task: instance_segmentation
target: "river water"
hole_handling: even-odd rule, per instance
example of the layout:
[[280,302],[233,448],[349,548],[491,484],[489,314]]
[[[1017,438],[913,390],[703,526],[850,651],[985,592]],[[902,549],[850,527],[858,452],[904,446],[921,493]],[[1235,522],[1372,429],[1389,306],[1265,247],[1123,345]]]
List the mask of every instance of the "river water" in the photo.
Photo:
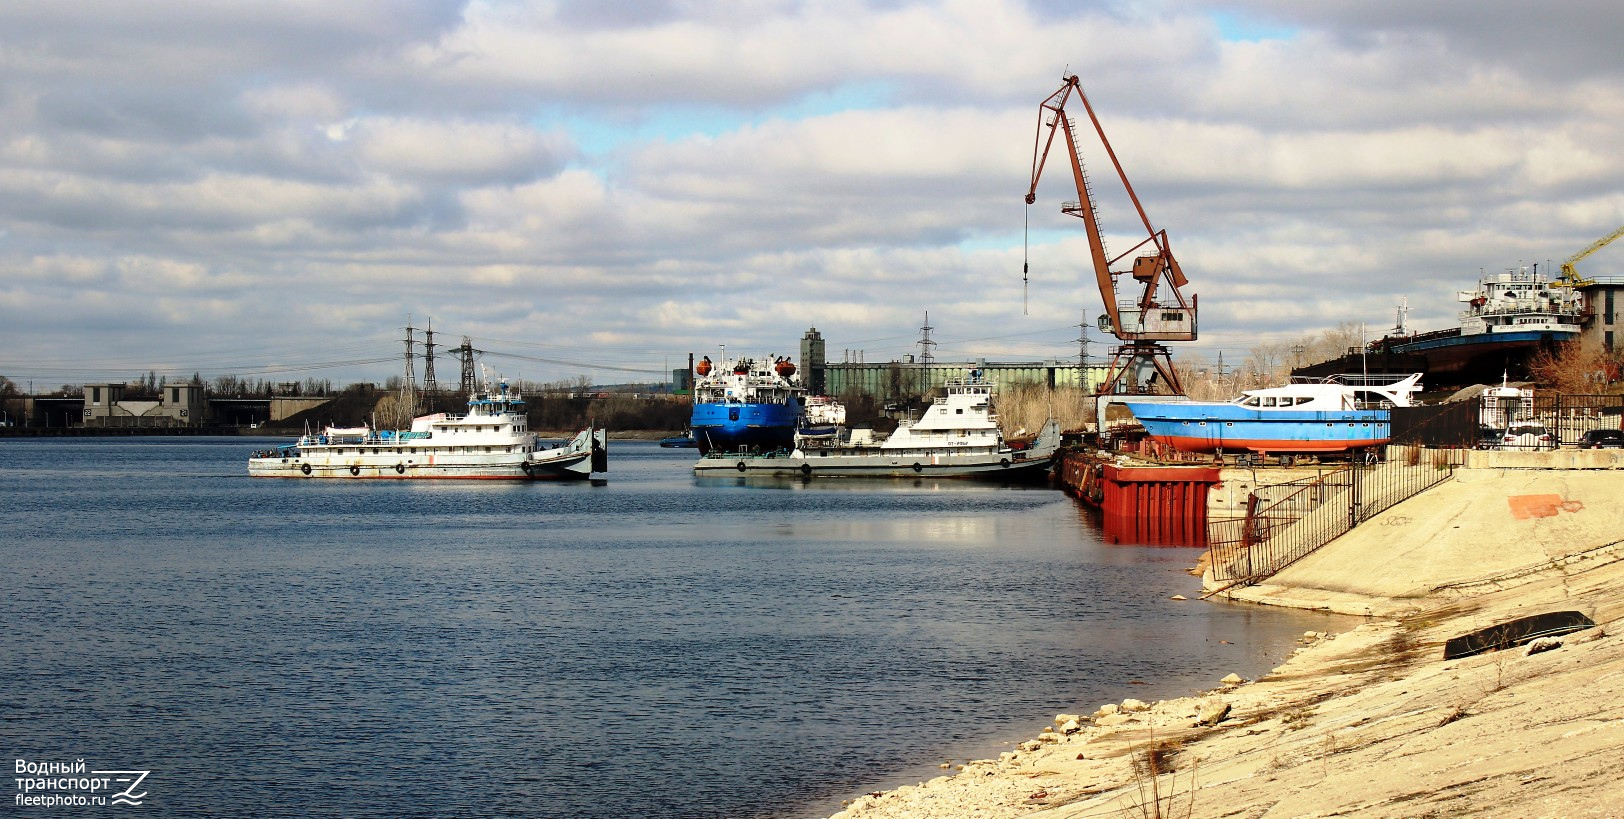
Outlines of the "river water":
[[1193,550],[1105,545],[1087,513],[1054,489],[951,482],[819,482],[694,478],[691,451],[614,441],[609,485],[248,480],[245,457],[266,439],[13,439],[0,444],[4,571],[0,579],[0,753],[31,762],[84,760],[90,769],[147,770],[145,806],[168,816],[439,815],[730,817],[827,815],[856,793],[939,776],[938,762],[991,756],[1034,734],[1058,711],[1082,711],[1131,695],[1147,700],[1188,694],[1233,671],[1252,677],[1283,659],[1295,634],[1338,624],[1310,614],[1168,600],[1175,592],[1194,596]]

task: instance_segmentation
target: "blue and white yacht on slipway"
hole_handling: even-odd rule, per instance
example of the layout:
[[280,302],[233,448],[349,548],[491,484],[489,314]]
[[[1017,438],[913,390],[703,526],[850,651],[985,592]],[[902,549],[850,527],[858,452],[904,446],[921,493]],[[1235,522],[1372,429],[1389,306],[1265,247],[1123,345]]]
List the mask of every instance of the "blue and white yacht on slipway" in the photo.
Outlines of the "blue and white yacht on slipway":
[[1192,453],[1233,452],[1336,454],[1387,444],[1391,436],[1390,408],[1412,406],[1412,395],[1420,389],[1420,372],[1397,380],[1379,377],[1339,376],[1312,383],[1296,382],[1284,386],[1246,391],[1238,398],[1228,402],[1201,402],[1191,401],[1156,403],[1122,400],[1153,439],[1175,449]]

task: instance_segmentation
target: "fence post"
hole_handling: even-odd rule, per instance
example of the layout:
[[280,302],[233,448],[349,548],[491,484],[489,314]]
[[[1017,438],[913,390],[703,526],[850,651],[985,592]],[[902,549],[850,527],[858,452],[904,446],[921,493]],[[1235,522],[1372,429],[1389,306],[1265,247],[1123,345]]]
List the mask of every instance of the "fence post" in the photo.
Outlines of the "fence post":
[[1350,477],[1349,496],[1348,527],[1350,531],[1360,523],[1362,474],[1368,467],[1361,456],[1356,461],[1349,473]]

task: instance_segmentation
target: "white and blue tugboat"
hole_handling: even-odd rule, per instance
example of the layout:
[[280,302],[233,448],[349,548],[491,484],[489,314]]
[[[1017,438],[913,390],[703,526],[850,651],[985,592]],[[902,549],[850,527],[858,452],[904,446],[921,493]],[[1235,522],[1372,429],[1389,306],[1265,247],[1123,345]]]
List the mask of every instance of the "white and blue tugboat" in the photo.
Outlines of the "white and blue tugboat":
[[791,449],[802,416],[807,389],[795,378],[796,366],[785,358],[759,363],[750,359],[739,359],[730,365],[725,362],[716,368],[707,356],[696,365],[695,401],[691,417],[690,429],[700,453],[760,453]]
[[967,378],[948,381],[944,396],[937,398],[919,419],[901,422],[893,434],[880,440],[868,429],[842,429],[834,434],[799,434],[792,449],[748,454],[713,451],[701,458],[694,466],[697,475],[795,476],[800,477],[959,477],[1008,480],[1045,478],[1059,449],[1061,436],[1058,423],[1051,418],[1033,441],[1021,445],[1004,440],[992,408],[993,385],[982,379],[979,371],[972,370]]
[[571,441],[544,447],[527,427],[526,403],[518,393],[502,382],[497,390],[471,394],[466,415],[439,413],[414,418],[408,431],[381,430],[366,426],[350,428],[328,427],[316,433],[307,433],[297,441],[274,449],[254,452],[249,459],[250,477],[404,479],[561,480],[586,479],[607,469],[607,433],[592,426],[576,435]]
[[1411,398],[1420,388],[1420,372],[1397,380],[1387,377],[1336,376],[1313,383],[1299,382],[1277,387],[1246,391],[1230,402],[1155,402],[1123,401],[1153,439],[1182,452],[1236,452],[1336,454],[1386,444],[1391,437],[1390,408],[1411,406]]

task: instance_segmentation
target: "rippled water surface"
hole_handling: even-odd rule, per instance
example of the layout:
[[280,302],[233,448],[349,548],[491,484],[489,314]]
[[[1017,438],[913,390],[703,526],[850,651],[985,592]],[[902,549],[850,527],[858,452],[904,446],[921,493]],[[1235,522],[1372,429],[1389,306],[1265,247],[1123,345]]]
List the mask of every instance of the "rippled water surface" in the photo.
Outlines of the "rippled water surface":
[[690,451],[614,442],[609,485],[251,480],[244,475],[251,439],[67,439],[0,442],[4,572],[0,579],[0,755],[42,761],[85,759],[91,767],[149,769],[146,806],[164,815],[807,816],[829,814],[857,792],[938,776],[937,762],[993,755],[1035,732],[1051,715],[1125,697],[1183,696],[1233,670],[1253,675],[1282,659],[1292,635],[1327,622],[1307,615],[1168,600],[1196,584],[1182,572],[1194,550],[1106,546],[1072,500],[1052,490],[951,482],[767,482],[693,477]]

